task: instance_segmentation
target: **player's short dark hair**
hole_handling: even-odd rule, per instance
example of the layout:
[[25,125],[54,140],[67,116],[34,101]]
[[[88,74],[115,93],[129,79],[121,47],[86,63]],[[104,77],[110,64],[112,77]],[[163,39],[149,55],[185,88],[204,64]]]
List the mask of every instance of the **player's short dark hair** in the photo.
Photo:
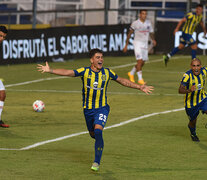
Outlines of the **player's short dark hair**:
[[198,4],[197,3],[196,8],[199,7],[203,8],[203,5],[202,4]]
[[103,54],[103,51],[97,48],[93,48],[95,49],[91,49],[89,53],[89,57],[92,58],[96,53],[100,53]]
[[0,31],[6,34],[8,33],[8,31],[6,27],[2,25],[0,27]]
[[141,8],[140,13],[142,13],[142,11],[146,11],[147,13],[147,9],[142,9]]
[[192,63],[192,62],[196,61],[200,62],[201,65],[201,60],[198,58],[194,58],[193,60],[192,58],[191,65]]

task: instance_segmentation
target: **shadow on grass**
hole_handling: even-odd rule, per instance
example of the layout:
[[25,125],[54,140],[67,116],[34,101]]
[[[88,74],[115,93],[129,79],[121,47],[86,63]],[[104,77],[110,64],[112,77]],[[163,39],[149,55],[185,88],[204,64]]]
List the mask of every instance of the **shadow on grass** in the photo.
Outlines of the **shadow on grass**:
[[207,151],[207,145],[206,145],[202,143],[198,143],[198,146],[202,149],[206,151]]
[[114,173],[111,171],[106,171],[105,173],[97,172],[93,172],[96,177],[102,177],[102,180],[118,180],[116,178],[112,177]]

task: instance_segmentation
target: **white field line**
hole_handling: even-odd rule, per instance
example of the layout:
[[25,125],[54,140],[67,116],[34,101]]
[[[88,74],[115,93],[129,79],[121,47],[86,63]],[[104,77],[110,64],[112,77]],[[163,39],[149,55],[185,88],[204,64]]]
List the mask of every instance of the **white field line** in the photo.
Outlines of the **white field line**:
[[[128,67],[136,64],[136,59],[134,63],[129,63],[129,64],[114,66],[108,68],[114,69],[123,68],[124,67]],[[159,59],[148,61],[146,61],[145,64],[152,63],[161,62],[164,60],[161,58]],[[173,57],[172,60],[175,59],[179,59],[180,57],[181,56],[177,57]]]
[[[85,131],[81,132],[72,134],[57,138],[36,143],[19,149],[17,149],[11,148],[13,149],[7,148],[0,148],[0,150],[16,150],[18,151],[27,150],[38,147],[39,146],[53,142],[55,142],[70,138],[78,136],[83,134],[87,134],[88,132],[89,131]],[[142,119],[150,117],[157,115],[163,114],[167,114],[172,112],[176,112],[184,110],[184,108],[180,108],[178,109],[169,110],[165,111],[159,112],[149,114],[134,118],[130,119],[126,121],[120,122],[120,123],[109,126],[104,129],[105,130],[113,128],[122,126],[139,120]]]
[[[35,83],[48,80],[52,80],[59,79],[68,78],[70,77],[63,76],[59,76],[57,77],[45,78],[29,81],[24,82],[13,84],[5,85],[5,87],[11,87],[23,85],[34,83]],[[134,65],[135,65],[135,63],[132,63],[128,64],[116,66],[109,67],[109,68],[114,69],[122,68],[124,67],[128,67]],[[163,61],[162,59],[156,59],[158,60],[148,61],[145,63],[151,63]],[[177,59],[181,57],[179,56],[180,57],[175,57],[171,59]]]
[[11,87],[23,85],[28,84],[39,82],[43,81],[52,80],[58,79],[69,78],[69,77],[62,76],[58,76],[58,77],[49,78],[45,78],[29,81],[28,81],[20,83],[13,84],[7,85],[4,86],[6,87]]
[[182,72],[180,71],[181,72],[175,71],[162,71],[148,70],[144,70],[144,72],[151,72],[158,73],[171,74],[183,74],[186,72]]
[[[15,89],[9,89],[6,91],[17,92],[40,92],[45,93],[43,92],[50,93],[77,93],[79,94],[83,92],[81,91],[74,91],[58,90],[31,90]],[[136,93],[130,92],[113,92],[107,91],[107,94],[113,94],[118,95],[116,94],[129,95],[148,95],[142,92],[137,91]],[[149,95],[158,96],[162,95],[167,96],[184,96],[181,94],[167,94],[157,93],[153,93]]]

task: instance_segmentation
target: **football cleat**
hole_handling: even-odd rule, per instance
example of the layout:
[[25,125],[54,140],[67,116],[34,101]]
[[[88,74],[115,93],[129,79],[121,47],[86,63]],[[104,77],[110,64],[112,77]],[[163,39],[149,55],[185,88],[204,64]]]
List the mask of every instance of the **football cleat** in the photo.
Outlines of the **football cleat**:
[[197,135],[193,135],[191,134],[192,141],[200,142],[199,137],[198,139]]
[[169,62],[169,57],[167,55],[163,55],[163,59],[166,67],[167,67],[167,63]]
[[128,72],[128,76],[130,81],[133,82],[135,82],[134,77],[135,76],[130,74],[132,73]]
[[9,128],[9,125],[5,124],[1,119],[0,122],[0,127],[7,128]]
[[138,83],[142,85],[146,84],[146,82],[142,79],[137,81],[139,82]]
[[99,164],[95,162],[92,164],[91,170],[96,171],[100,170],[99,169]]

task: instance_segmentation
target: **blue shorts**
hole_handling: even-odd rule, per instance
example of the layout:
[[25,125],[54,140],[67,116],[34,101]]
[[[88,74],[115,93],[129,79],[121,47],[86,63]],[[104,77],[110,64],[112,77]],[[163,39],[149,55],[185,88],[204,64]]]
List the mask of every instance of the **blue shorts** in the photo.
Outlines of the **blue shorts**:
[[96,109],[84,109],[84,114],[88,131],[94,131],[94,128],[95,124],[99,124],[100,125],[104,128],[107,121],[107,120],[109,113],[110,109],[109,105],[106,105],[106,106]]
[[192,36],[193,35],[187,34],[186,35],[183,31],[182,34],[180,38],[180,43],[184,44],[184,45],[188,44],[189,45],[195,44],[196,42]]
[[206,98],[202,100],[201,103],[198,104],[198,105],[191,108],[186,108],[185,106],[186,113],[188,116],[190,121],[192,121],[198,118],[196,117],[199,115],[199,111],[201,110],[203,111],[207,111],[207,98]]

